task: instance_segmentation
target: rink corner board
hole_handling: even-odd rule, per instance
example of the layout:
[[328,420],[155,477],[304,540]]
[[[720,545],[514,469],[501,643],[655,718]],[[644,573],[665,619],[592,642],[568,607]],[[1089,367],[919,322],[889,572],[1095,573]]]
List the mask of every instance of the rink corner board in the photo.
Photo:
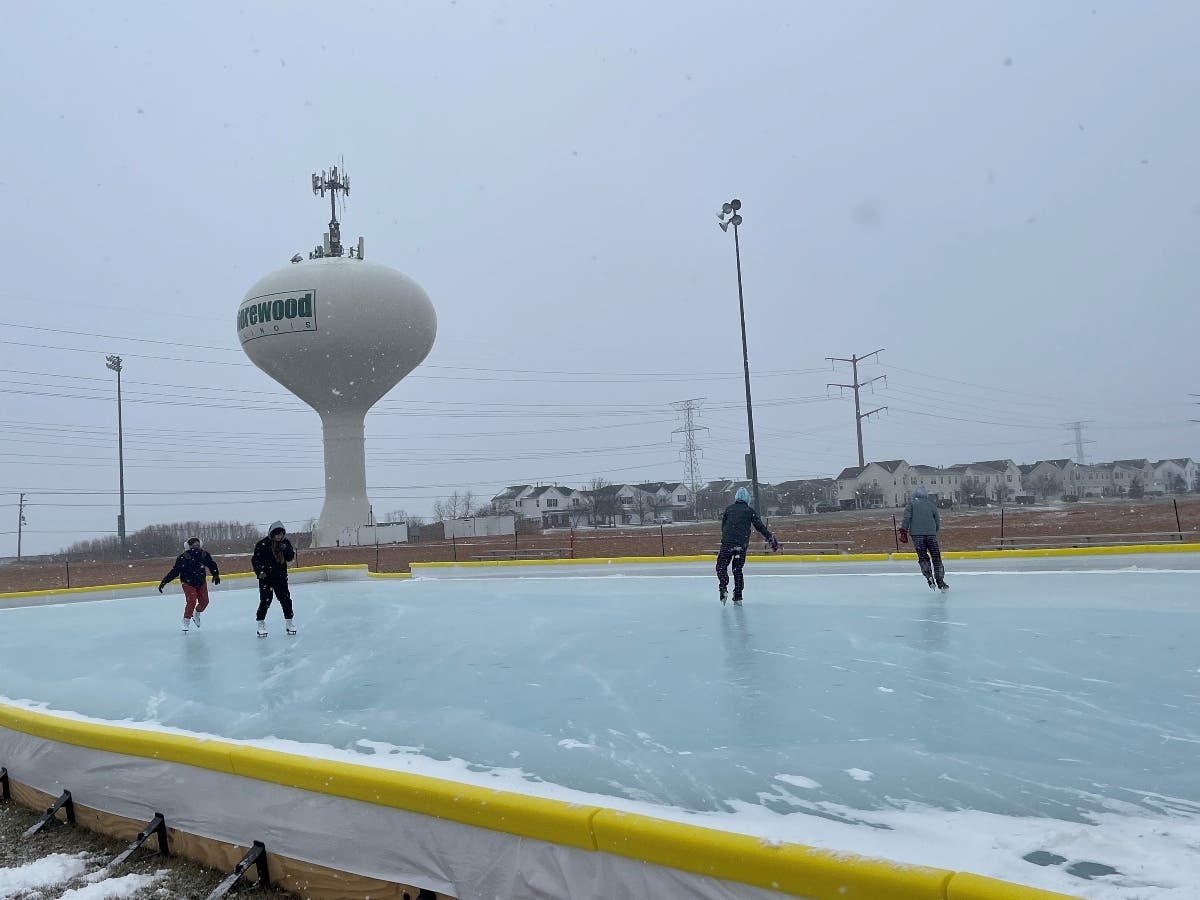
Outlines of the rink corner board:
[[0,726],[44,740],[127,756],[176,763],[281,786],[386,807],[528,839],[610,855],[815,900],[1050,900],[1067,896],[966,873],[898,863],[744,835],[591,805],[531,796],[410,773],[315,758],[225,741],[82,720],[0,703]]

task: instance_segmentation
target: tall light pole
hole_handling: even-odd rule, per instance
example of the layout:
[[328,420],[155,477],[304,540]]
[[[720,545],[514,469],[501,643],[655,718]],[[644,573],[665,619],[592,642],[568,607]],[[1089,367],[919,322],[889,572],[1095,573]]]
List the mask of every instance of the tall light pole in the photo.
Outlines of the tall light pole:
[[120,492],[120,505],[117,523],[118,536],[123,553],[126,549],[124,476],[123,469],[123,431],[121,393],[121,382],[122,360],[118,355],[107,355],[106,367],[116,373],[117,377],[118,436],[119,464]]
[[739,314],[743,355],[749,445],[750,477],[752,482],[754,506],[756,511],[762,512],[759,499],[759,487],[754,432],[744,306],[742,275],[740,260],[740,245],[738,229],[743,220],[740,214],[741,201],[735,198],[723,204],[718,216],[720,228],[725,232],[732,224],[734,233],[739,305]]

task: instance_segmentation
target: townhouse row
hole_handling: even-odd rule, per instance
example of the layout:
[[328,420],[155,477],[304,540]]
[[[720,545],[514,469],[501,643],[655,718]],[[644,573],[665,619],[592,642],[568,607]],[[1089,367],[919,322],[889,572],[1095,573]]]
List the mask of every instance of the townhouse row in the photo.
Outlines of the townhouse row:
[[[768,515],[796,515],[837,510],[904,506],[918,485],[924,485],[933,498],[944,505],[979,505],[992,502],[1031,502],[1035,500],[1175,494],[1200,491],[1200,468],[1190,457],[1159,460],[1131,459],[1095,464],[1081,464],[1069,459],[1045,460],[1023,465],[1009,459],[980,461],[940,467],[889,460],[844,469],[836,478],[802,479],[759,485],[761,511]],[[641,525],[717,518],[740,487],[752,488],[749,480],[712,480],[696,491],[680,482],[652,482],[637,484],[607,484],[592,489],[553,484],[513,485],[491,498],[491,513],[536,522],[545,528]]]

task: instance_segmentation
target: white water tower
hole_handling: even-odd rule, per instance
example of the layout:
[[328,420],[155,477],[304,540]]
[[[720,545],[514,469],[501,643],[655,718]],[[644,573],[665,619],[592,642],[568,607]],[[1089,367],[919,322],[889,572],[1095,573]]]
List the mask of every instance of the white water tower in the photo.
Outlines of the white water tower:
[[312,540],[313,547],[334,546],[345,528],[367,525],[370,507],[366,490],[364,427],[366,412],[430,353],[436,334],[436,315],[430,299],[416,282],[396,270],[363,259],[363,239],[344,256],[336,210],[337,192],[350,193],[346,174],[335,167],[312,176],[313,193],[330,194],[332,217],[324,242],[305,259],[298,254],[289,265],[265,275],[248,290],[237,311],[237,331],[243,350],[256,365],[314,409],[322,418],[324,444],[325,499]]

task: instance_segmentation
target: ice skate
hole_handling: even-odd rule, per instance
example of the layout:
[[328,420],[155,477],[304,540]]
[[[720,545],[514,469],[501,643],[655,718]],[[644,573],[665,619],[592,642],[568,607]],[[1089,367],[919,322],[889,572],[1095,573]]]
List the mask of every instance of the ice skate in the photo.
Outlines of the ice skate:
[[285,619],[285,626],[286,634],[295,636],[297,632],[292,619]]
[[936,587],[939,590],[944,593],[949,592],[950,588],[949,584],[943,580],[937,582]]
[[200,629],[201,625],[200,616],[200,611],[193,612],[192,623],[196,629]]
[[732,602],[736,605],[742,605],[742,596],[740,592],[735,592],[732,598]]
[[927,586],[932,590],[937,590],[937,585],[932,575],[926,576],[927,580]]
[[186,634],[189,632],[189,621],[186,617],[182,621],[182,632]]
[[727,587],[723,586],[719,586],[719,598],[723,606],[727,604]]
[[261,638],[268,636],[268,632],[265,625],[265,621],[256,621],[257,636]]

